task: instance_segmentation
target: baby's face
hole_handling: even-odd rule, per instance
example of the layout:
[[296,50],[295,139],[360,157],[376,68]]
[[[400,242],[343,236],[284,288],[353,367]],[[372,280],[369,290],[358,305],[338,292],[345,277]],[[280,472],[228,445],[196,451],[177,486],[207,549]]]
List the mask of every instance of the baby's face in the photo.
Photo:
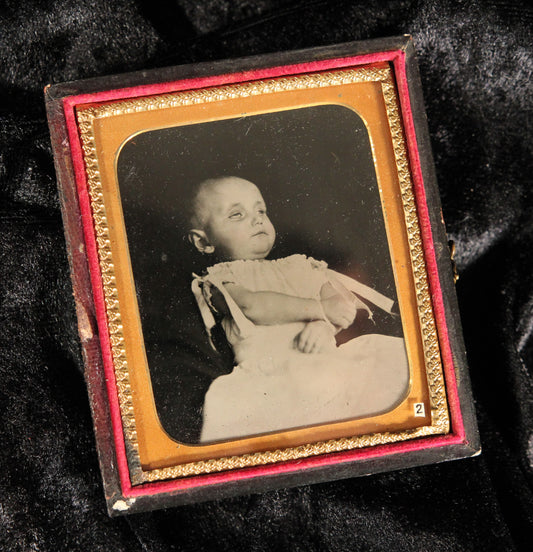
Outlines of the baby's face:
[[214,183],[199,193],[198,202],[203,215],[204,225],[204,230],[218,257],[227,260],[263,259],[268,255],[273,246],[275,239],[275,230],[266,213],[266,205],[260,192],[254,184],[246,180],[234,177],[229,177]]

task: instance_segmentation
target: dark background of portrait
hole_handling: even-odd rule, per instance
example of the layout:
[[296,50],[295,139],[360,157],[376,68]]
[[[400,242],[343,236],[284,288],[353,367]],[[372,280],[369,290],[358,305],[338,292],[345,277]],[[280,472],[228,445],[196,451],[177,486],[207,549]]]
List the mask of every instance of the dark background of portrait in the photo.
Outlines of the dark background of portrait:
[[[531,186],[533,138],[531,128],[533,55],[532,9],[525,1],[386,0],[378,3],[356,0],[231,0],[120,0],[4,1],[0,10],[0,547],[2,551],[74,552],[259,551],[275,550],[314,551],[530,551],[533,531],[533,414],[532,409],[533,329],[533,191]],[[42,93],[45,84],[186,63],[190,63],[404,34],[414,35],[444,216],[450,238],[456,242],[459,275],[457,289],[483,451],[475,458],[204,503],[109,520],[106,511],[85,383],[54,169]]]
[[[261,190],[277,234],[276,245],[268,258],[278,258],[299,252],[327,262],[329,266],[374,287],[389,297],[396,299],[391,264],[369,138],[364,122],[354,111],[342,106],[323,105],[299,109],[150,131],[136,135],[125,143],[118,157],[117,172],[148,363],[160,421],[169,435],[182,442],[197,442],[201,423],[200,411],[205,393],[218,367],[223,374],[231,370],[231,358],[219,358],[211,352],[191,291],[192,272],[201,273],[214,259],[198,255],[186,238],[188,229],[188,206],[195,187],[203,180],[224,175],[235,175],[255,183]],[[384,328],[373,325],[372,332],[386,332]],[[202,353],[190,357],[191,346]],[[199,364],[207,359],[210,369]]]

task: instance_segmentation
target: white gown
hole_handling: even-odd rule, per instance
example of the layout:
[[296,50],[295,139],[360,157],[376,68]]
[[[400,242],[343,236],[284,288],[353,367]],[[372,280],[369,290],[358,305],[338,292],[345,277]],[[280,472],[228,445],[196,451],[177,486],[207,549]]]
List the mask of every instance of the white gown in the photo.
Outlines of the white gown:
[[331,350],[325,353],[311,354],[302,353],[294,346],[295,338],[305,326],[304,322],[274,325],[256,325],[246,318],[224,287],[224,283],[236,283],[252,291],[272,291],[299,297],[318,299],[323,285],[329,281],[338,292],[349,293],[349,289],[389,312],[393,301],[354,280],[328,269],[326,263],[298,254],[278,260],[241,260],[218,264],[208,268],[205,277],[195,277],[192,287],[208,332],[215,323],[210,307],[210,285],[217,287],[224,297],[231,313],[221,322],[234,353],[236,365],[231,373],[214,379],[207,393],[204,402],[201,442],[208,442],[233,439],[283,430],[370,416],[391,410],[405,398],[409,384],[409,368],[403,339],[375,334],[360,336],[338,347],[332,342]]

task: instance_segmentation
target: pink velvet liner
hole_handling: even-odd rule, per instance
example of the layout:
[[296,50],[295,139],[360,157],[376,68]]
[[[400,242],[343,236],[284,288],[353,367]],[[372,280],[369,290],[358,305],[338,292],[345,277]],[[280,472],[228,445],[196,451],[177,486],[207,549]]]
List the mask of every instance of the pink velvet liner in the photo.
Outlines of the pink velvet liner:
[[[184,490],[189,488],[296,471],[306,468],[311,468],[378,457],[385,453],[396,454],[464,442],[464,430],[459,409],[459,402],[453,369],[453,360],[448,340],[448,334],[426,201],[405,72],[405,53],[401,50],[337,59],[313,62],[151,85],[146,85],[68,97],[63,100],[66,122],[72,155],[89,266],[106,380],[119,474],[123,493],[127,497]],[[236,471],[197,476],[185,479],[132,486],[129,476],[118,396],[116,386],[105,304],[96,240],[80,139],[78,132],[75,109],[83,104],[118,101],[122,99],[188,90],[275,77],[335,69],[385,61],[392,62],[396,71],[398,89],[409,153],[430,286],[441,343],[445,377],[449,394],[449,402],[453,434],[400,443],[384,445],[365,450],[351,450],[276,464],[241,469]]]
[[106,103],[125,99],[170,93],[201,88],[211,87],[257,80],[264,78],[281,77],[289,75],[336,69],[356,65],[362,65],[393,60],[397,51],[374,53],[359,56],[289,65],[206,77],[194,78],[156,84],[144,85],[67,97],[63,101],[66,109],[72,107],[77,107],[84,104]]
[[78,191],[79,203],[90,275],[103,363],[109,402],[111,420],[116,451],[117,463],[122,488],[132,488],[129,477],[117,389],[115,383],[115,378],[107,320],[103,288],[98,255],[96,237],[90,204],[90,200],[80,138],[78,132],[75,110],[75,106],[68,105],[67,98],[63,102],[76,182]]

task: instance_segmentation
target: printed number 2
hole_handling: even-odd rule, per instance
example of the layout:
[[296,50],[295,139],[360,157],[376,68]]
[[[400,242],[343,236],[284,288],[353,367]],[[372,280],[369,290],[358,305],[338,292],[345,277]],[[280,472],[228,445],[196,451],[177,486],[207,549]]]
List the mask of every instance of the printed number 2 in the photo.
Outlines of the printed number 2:
[[414,403],[413,407],[414,409],[414,416],[417,417],[425,417],[425,404],[423,403]]

